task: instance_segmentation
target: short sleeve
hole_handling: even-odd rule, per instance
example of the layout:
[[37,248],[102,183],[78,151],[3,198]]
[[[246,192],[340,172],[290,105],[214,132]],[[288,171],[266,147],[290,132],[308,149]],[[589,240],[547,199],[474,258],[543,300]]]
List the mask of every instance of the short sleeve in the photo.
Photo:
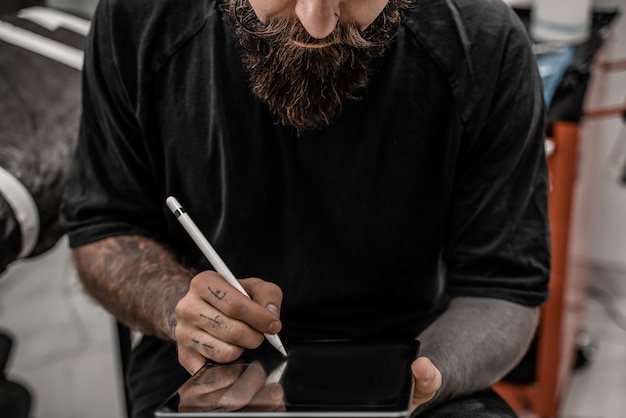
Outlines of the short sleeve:
[[151,161],[151,156],[137,118],[138,67],[135,43],[125,28],[132,27],[132,22],[124,19],[124,14],[113,12],[117,0],[102,0],[97,7],[85,48],[85,59],[83,73],[83,109],[80,123],[79,138],[69,179],[64,192],[62,204],[62,219],[72,247],[110,236],[124,234],[141,234],[153,236],[158,234],[160,217],[159,203],[161,195]]
[[490,74],[484,85],[493,85],[492,91],[486,90],[482,105],[488,107],[485,118],[474,129],[462,154],[456,175],[451,208],[447,224],[443,257],[447,270],[447,291],[452,296],[479,296],[499,298],[527,305],[537,306],[546,299],[550,265],[550,248],[547,204],[548,194],[548,179],[544,145],[545,110],[540,80],[529,40],[521,25],[512,24],[498,43],[501,54],[490,56],[488,51],[476,61],[477,76]]

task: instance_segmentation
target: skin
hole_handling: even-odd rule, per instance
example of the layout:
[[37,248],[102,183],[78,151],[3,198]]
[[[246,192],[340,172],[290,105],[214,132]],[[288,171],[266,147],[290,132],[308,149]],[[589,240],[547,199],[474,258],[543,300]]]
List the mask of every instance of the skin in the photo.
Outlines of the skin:
[[382,11],[389,0],[259,0],[250,0],[251,5],[260,21],[265,22],[268,17],[292,15],[296,15],[306,30],[313,38],[322,39],[328,36],[335,28],[339,19],[357,23],[361,31],[370,25]]
[[[171,253],[161,245],[145,237],[133,236],[117,236],[74,249],[73,255],[79,276],[87,292],[122,322],[135,330],[177,342],[179,362],[191,373],[199,369],[207,358],[220,362],[229,362],[238,358],[245,348],[255,348],[263,342],[263,333],[277,334],[282,326],[279,318],[283,292],[275,285],[257,278],[242,279],[242,284],[251,297],[247,298],[229,285],[214,271],[195,272],[177,263]],[[486,388],[504,376],[521,358],[528,348],[537,324],[538,309],[524,307],[508,301],[483,298],[460,297],[452,300],[449,309],[419,336],[421,343],[421,355],[412,365],[415,387],[412,404],[415,415],[448,399]],[[269,17],[295,14],[310,35],[317,39],[324,39],[333,31],[339,19],[356,22],[362,30],[371,24],[387,4],[386,0],[249,0],[257,16],[263,22]]]
[[265,333],[277,334],[283,328],[279,318],[279,311],[282,301],[282,292],[276,285],[256,278],[244,279],[240,281],[249,295],[250,299],[228,284],[218,273],[211,271],[195,272],[177,263],[170,251],[151,239],[139,236],[118,236],[85,245],[73,250],[74,263],[81,281],[86,291],[117,318],[132,329],[164,339],[177,342],[179,362],[191,373],[199,369],[208,358],[218,362],[230,362],[238,358],[246,348],[257,348],[263,341]]
[[[283,294],[276,285],[257,278],[242,279],[242,284],[251,298],[244,296],[213,271],[194,272],[178,264],[170,252],[157,242],[141,236],[117,236],[82,246],[72,251],[78,274],[86,292],[129,327],[146,334],[151,334],[177,343],[179,361],[191,374],[199,369],[208,358],[224,363],[236,360],[246,348],[257,348],[263,341],[263,333],[278,333],[282,326],[279,317]],[[538,310],[497,299],[463,297],[453,299],[449,309],[419,336],[422,345],[421,355],[412,365],[415,387],[412,404],[416,414],[448,399],[488,387],[502,377],[516,364],[526,351],[537,323]]]

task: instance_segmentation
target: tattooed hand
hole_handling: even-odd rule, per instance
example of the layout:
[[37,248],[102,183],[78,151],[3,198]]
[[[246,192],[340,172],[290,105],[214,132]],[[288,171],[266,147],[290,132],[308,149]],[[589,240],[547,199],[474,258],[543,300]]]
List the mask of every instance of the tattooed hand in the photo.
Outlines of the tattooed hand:
[[188,293],[178,303],[175,310],[176,325],[175,330],[179,361],[191,374],[203,366],[207,359],[223,363],[230,362],[238,358],[246,348],[256,348],[264,341],[264,333],[277,334],[282,326],[279,317],[279,312],[282,301],[282,291],[275,284],[256,278],[243,279],[240,282],[251,298],[248,298],[229,284],[215,271],[203,271],[192,278]]

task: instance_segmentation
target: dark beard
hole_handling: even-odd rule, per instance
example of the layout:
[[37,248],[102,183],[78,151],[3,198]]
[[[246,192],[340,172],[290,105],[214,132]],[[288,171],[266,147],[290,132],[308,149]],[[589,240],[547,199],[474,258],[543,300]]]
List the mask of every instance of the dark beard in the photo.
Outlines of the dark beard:
[[[290,125],[299,130],[328,126],[341,111],[345,101],[359,99],[367,86],[371,77],[373,61],[382,56],[396,33],[400,20],[401,11],[408,6],[409,0],[390,0],[381,14],[365,31],[361,32],[355,24],[339,22],[335,31],[328,37],[322,40],[316,40],[309,35],[296,17],[268,19],[267,23],[261,23],[247,0],[229,0],[228,12],[243,50],[243,62],[250,76],[254,94],[267,104],[283,125]],[[306,48],[296,45],[294,41],[309,44],[331,44],[318,48]]]

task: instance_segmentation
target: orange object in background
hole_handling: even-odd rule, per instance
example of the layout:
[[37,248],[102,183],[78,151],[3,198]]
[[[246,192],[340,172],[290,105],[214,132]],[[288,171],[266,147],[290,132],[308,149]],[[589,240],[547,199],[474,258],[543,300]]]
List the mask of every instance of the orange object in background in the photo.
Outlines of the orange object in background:
[[550,291],[549,300],[541,307],[541,316],[537,334],[536,361],[533,382],[526,384],[516,384],[505,382],[498,382],[493,388],[518,412],[528,411],[542,418],[553,418],[558,416],[562,395],[571,377],[576,359],[577,349],[577,337],[583,326],[586,299],[584,278],[567,274],[571,216],[574,184],[576,176],[578,158],[579,124],[571,122],[555,122],[552,133],[548,139],[551,151],[547,158],[550,178],[549,213],[552,250],[552,267],[549,287]]

